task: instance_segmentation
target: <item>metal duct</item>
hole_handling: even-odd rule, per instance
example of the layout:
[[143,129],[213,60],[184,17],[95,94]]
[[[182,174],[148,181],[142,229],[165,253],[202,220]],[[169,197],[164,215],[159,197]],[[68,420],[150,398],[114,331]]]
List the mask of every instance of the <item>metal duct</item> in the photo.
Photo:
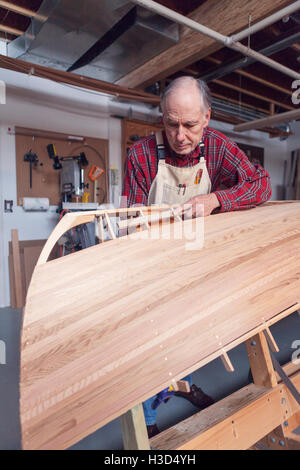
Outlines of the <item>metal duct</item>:
[[[46,22],[36,24],[35,19],[26,34],[9,44],[8,49],[8,56],[21,59],[28,62],[66,71],[83,56],[86,59],[75,72],[82,75],[110,82],[114,82],[153,57],[171,46],[179,40],[179,27],[171,21],[141,7],[133,7],[132,3],[125,0],[84,0],[44,0],[42,5],[43,15],[48,18]],[[122,21],[124,27],[121,35],[115,26]],[[85,56],[87,52],[91,52],[90,57]]]

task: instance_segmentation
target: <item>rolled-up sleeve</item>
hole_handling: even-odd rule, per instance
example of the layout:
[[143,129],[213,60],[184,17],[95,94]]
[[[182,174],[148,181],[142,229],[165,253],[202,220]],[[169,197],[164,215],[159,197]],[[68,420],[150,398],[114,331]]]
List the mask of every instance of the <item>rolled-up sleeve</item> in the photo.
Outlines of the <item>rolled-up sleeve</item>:
[[130,207],[134,205],[147,205],[147,194],[148,194],[144,175],[136,155],[135,149],[133,147],[128,153],[125,164],[124,173],[124,179],[122,193],[122,207]]
[[236,210],[249,209],[269,200],[272,192],[271,189],[270,177],[266,170],[258,163],[253,164],[243,152],[235,145],[228,144],[224,150],[224,155],[222,161],[218,183],[216,190],[213,190],[219,201],[220,205],[218,212],[223,212]]

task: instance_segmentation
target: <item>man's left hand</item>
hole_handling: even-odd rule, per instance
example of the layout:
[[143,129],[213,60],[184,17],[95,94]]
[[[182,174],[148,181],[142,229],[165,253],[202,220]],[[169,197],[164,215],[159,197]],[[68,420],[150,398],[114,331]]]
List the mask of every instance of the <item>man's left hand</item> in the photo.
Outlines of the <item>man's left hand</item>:
[[220,206],[219,201],[217,197],[213,192],[209,194],[195,196],[187,201],[182,205],[176,209],[175,213],[179,215],[184,214],[184,218],[188,219],[194,217],[206,216],[210,215],[213,210]]

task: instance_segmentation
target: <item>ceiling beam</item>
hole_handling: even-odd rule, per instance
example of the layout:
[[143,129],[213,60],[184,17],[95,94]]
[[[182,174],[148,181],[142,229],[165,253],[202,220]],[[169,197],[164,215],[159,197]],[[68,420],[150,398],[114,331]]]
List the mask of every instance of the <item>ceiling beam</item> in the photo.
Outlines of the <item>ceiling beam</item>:
[[[222,100],[227,101],[234,104],[241,105],[241,103],[239,100],[231,98],[229,98],[225,95],[219,94],[220,93],[211,92],[211,96]],[[243,102],[242,105],[248,108],[253,109],[256,111],[259,111],[264,113],[268,113],[268,110],[263,108],[258,107],[253,105],[252,104]]]
[[269,103],[273,103],[283,108],[291,110],[294,110],[294,107],[290,105],[285,104],[279,101],[272,99],[260,94],[254,92],[250,90],[245,87],[243,88],[232,84],[223,80],[213,80],[213,84],[214,83],[234,90],[248,95]]
[[5,9],[21,15],[24,16],[31,18],[39,17],[39,19],[41,19],[41,15],[40,15],[36,12],[26,8],[19,6],[7,1],[4,1],[0,0],[0,7],[4,8]]
[[[120,79],[117,84],[133,88],[138,87],[144,87],[175,72],[180,69],[189,65],[220,49],[224,45],[209,37],[194,31],[187,27],[182,27],[181,40],[175,45],[160,54]],[[271,14],[285,6],[291,4],[293,1],[273,0],[249,0],[246,2],[240,2],[240,0],[223,0],[221,3],[214,0],[208,0],[187,17],[217,31],[222,34],[228,36],[248,27],[248,17],[251,12],[252,24]]]
[[293,109],[295,110],[283,113],[274,115],[269,117],[256,120],[240,124],[234,127],[234,131],[242,132],[248,130],[258,129],[263,128],[266,126],[273,126],[274,124],[290,122],[300,118],[300,109]]
[[2,32],[10,34],[17,36],[20,36],[24,34],[24,31],[14,28],[11,27],[6,25],[0,24],[0,31],[4,31]]
[[[207,82],[221,77],[228,74],[238,68],[240,69],[248,66],[256,62],[255,59],[248,57],[246,61],[244,57],[225,64],[220,67],[212,72],[202,75],[199,78]],[[292,44],[297,43],[300,39],[300,33],[297,29],[296,33],[293,29],[293,33],[286,35],[287,34],[282,35],[280,39],[272,44],[258,51],[260,52],[258,53],[268,56],[288,48]]]
[[[264,79],[259,76],[252,73],[250,73],[242,69],[238,68],[238,69],[233,70],[233,72],[243,76],[257,82],[267,86],[283,93],[287,94],[292,95],[292,91],[276,84],[271,81],[268,81]],[[205,60],[212,62],[218,65],[222,63],[222,61],[213,57],[206,57]]]
[[[270,31],[276,36],[280,36],[281,32],[279,28],[275,25],[271,25],[273,26],[270,26]],[[298,44],[291,44],[290,47],[295,50],[298,51],[300,50],[300,45]]]

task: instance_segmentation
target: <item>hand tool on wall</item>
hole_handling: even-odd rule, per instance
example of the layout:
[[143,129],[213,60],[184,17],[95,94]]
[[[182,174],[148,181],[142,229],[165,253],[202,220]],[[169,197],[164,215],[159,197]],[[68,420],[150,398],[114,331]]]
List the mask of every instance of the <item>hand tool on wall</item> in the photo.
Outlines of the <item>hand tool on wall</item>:
[[90,180],[93,182],[94,182],[94,202],[97,202],[97,184],[96,180],[104,173],[104,171],[101,167],[94,165],[93,165],[90,170],[88,175]]
[[29,162],[30,164],[30,188],[32,188],[32,165],[34,165],[36,167],[38,163],[38,159],[37,155],[32,152],[32,149],[30,149],[30,151],[24,155],[24,161]]
[[56,150],[54,144],[49,144],[48,143],[47,148],[48,154],[50,159],[51,158],[54,160],[53,167],[56,170],[61,169],[62,167],[61,163],[59,162],[59,158],[56,152]]

